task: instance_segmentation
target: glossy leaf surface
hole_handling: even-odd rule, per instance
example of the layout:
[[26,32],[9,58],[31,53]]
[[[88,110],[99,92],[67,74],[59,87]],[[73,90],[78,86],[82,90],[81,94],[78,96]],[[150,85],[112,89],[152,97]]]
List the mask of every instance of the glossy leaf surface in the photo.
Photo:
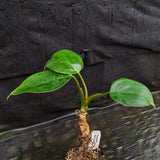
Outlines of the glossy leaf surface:
[[32,75],[22,82],[22,84],[13,91],[10,95],[16,95],[24,93],[37,93],[48,92],[56,90],[63,86],[66,83],[72,78],[72,75],[60,74],[49,70],[47,71],[39,72]]
[[148,88],[144,85],[136,81],[130,79],[122,78],[113,82],[111,86],[110,93],[110,97],[117,102],[124,105],[131,106],[135,106],[140,107],[152,105],[154,106],[153,98],[151,93]]
[[57,52],[56,52],[48,62],[47,62],[45,67],[49,68],[49,69],[59,73],[68,74],[76,74],[78,73],[82,70],[83,66],[83,61],[79,55],[72,51],[68,50],[61,50]]

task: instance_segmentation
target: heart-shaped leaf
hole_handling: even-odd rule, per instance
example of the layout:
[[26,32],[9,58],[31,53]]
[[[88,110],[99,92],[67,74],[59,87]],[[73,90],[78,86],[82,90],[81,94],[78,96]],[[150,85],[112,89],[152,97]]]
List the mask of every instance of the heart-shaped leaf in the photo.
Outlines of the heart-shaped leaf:
[[83,61],[79,55],[72,51],[68,50],[61,50],[57,52],[52,56],[52,58],[46,63],[45,67],[50,69],[51,70],[59,73],[68,74],[76,74],[80,72],[82,70],[83,66]]
[[11,93],[8,97],[12,95],[16,95],[24,93],[37,93],[48,92],[53,91],[58,89],[68,82],[72,77],[72,75],[62,74],[57,73],[49,70],[41,72],[39,72],[32,75],[22,82],[23,83],[19,86],[13,91]]
[[122,78],[113,82],[111,86],[110,93],[110,97],[117,102],[124,105],[131,106],[135,106],[140,107],[152,105],[155,107],[153,100],[152,94],[151,93],[148,88],[144,85],[136,81],[124,78]]

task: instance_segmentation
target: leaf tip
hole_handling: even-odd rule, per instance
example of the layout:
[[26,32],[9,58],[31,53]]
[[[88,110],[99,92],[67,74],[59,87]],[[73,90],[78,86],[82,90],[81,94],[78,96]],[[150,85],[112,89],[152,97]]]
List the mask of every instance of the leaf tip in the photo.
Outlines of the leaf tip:
[[9,94],[6,99],[7,99],[8,102],[9,97],[10,99],[11,94]]
[[150,104],[152,105],[155,110],[156,108],[156,107],[154,103]]
[[7,98],[7,102],[8,100],[10,97],[10,96],[14,95],[13,91],[14,92],[13,90],[7,97],[6,100]]

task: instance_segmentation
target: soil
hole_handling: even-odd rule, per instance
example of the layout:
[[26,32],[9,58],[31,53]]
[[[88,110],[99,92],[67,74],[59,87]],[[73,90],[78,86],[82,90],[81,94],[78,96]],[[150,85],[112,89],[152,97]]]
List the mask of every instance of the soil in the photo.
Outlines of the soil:
[[99,148],[95,150],[91,150],[93,149],[91,147],[89,151],[88,146],[90,141],[90,137],[80,137],[78,141],[77,140],[78,144],[80,141],[80,147],[72,149],[68,152],[67,153],[65,160],[106,160],[103,154],[103,151]]

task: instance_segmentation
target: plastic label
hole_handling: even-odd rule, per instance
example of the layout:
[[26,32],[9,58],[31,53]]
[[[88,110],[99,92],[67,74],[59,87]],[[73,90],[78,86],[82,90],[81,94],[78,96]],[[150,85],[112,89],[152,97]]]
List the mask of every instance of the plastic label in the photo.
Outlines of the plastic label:
[[89,145],[89,150],[97,150],[95,149],[99,148],[100,141],[101,137],[101,131],[97,130],[93,131],[91,133],[91,139]]

